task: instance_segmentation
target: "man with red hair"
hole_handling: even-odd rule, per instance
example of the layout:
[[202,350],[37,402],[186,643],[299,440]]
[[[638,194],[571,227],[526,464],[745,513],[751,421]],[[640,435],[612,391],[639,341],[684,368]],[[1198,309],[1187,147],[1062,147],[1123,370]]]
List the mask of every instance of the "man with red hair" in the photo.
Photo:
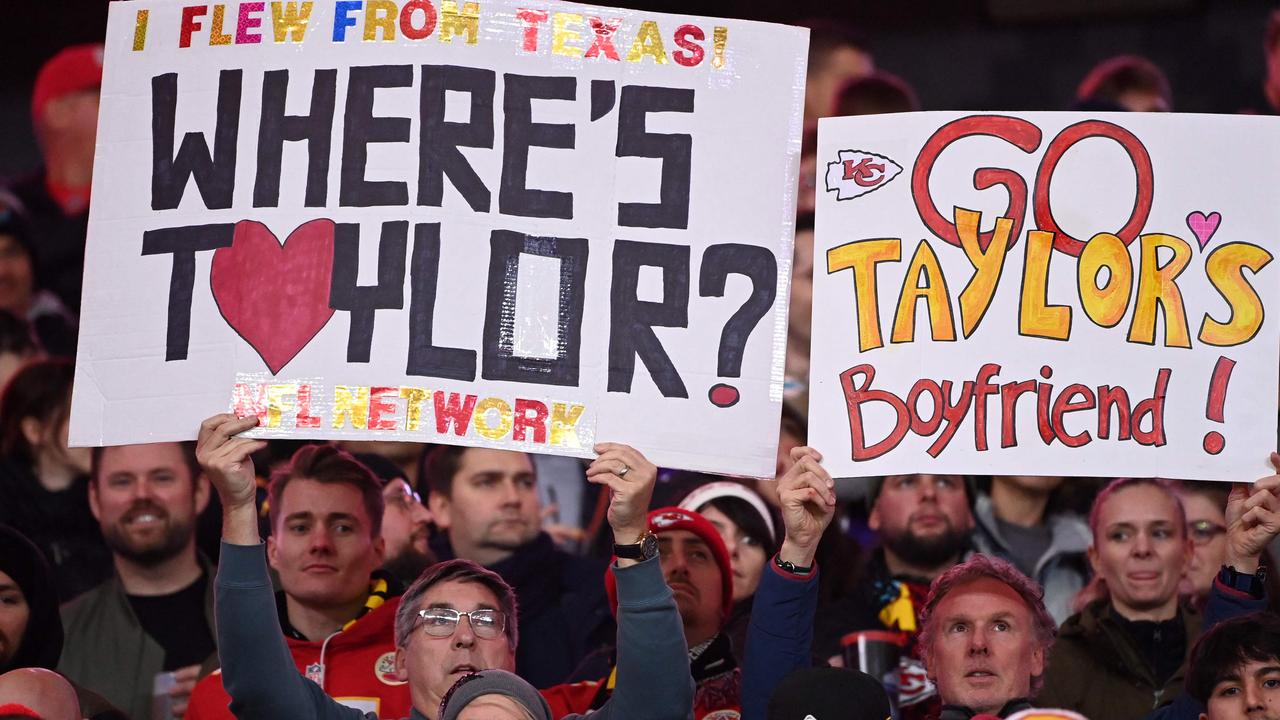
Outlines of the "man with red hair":
[[979,714],[1003,717],[1031,707],[1029,700],[1039,689],[1046,666],[1048,652],[1057,632],[1055,622],[1044,606],[1042,588],[1004,560],[979,554],[945,572],[934,581],[924,607],[920,640],[929,679],[935,684],[943,705],[940,720],[965,720]]

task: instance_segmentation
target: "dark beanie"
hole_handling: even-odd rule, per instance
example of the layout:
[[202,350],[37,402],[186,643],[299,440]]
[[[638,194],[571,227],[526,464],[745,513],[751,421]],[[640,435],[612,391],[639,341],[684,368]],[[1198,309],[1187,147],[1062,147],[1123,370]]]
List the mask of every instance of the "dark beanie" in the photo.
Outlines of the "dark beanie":
[[768,720],[804,720],[808,717],[814,720],[887,720],[891,714],[889,699],[881,682],[867,674],[850,669],[825,667],[801,669],[791,673],[778,685],[769,702],[767,716]]
[[457,681],[442,700],[439,716],[439,720],[455,720],[469,703],[481,697],[489,695],[501,695],[513,699],[517,704],[526,709],[534,720],[554,720],[548,704],[541,694],[529,683],[513,673],[497,669],[481,671],[464,676]]
[[0,673],[19,668],[37,667],[51,670],[55,669],[61,654],[64,637],[56,593],[50,568],[40,550],[22,534],[7,525],[0,525],[0,571],[9,576],[21,590],[29,608],[30,615],[22,638],[9,638],[18,642],[18,652],[4,666],[0,666]]

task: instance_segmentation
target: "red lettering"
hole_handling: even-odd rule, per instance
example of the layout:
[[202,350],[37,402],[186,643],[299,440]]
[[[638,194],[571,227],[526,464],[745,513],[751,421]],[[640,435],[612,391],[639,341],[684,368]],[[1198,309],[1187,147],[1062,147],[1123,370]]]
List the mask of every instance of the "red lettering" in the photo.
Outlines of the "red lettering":
[[1114,234],[1128,246],[1142,230],[1150,214],[1153,198],[1153,171],[1150,156],[1140,140],[1128,130],[1108,122],[1091,120],[1070,126],[1057,135],[1047,148],[1037,171],[1033,200],[1033,212],[1038,229],[1055,234],[1054,245],[1057,250],[1078,258],[1085,244],[1062,231],[1054,219],[1050,204],[1050,184],[1057,165],[1067,150],[1082,140],[1093,137],[1107,138],[1118,142],[1129,156],[1137,175],[1137,187],[1134,208],[1126,224]]
[[[1050,383],[1039,383],[1037,389],[1037,421],[1039,434],[1046,445],[1050,445],[1055,438],[1054,428],[1050,421],[1050,397],[1053,387]],[[1039,374],[1046,379],[1052,377],[1052,368],[1043,365]]]
[[[437,25],[437,12],[429,0],[409,0],[400,11],[399,24],[401,32],[405,37],[414,40],[422,39],[431,35]],[[418,28],[412,24],[415,10],[421,10],[423,14],[423,22]]]
[[694,67],[701,63],[705,56],[704,48],[692,41],[703,41],[706,35],[698,26],[687,24],[678,27],[675,32],[674,39],[675,44],[682,48],[684,52],[673,52],[672,57],[675,62],[686,67]]
[[[851,439],[852,459],[856,461],[874,459],[894,449],[904,438],[910,426],[910,414],[902,400],[893,394],[886,391],[869,389],[875,377],[875,369],[870,364],[862,364],[849,369],[840,374],[840,378],[848,409]],[[868,402],[883,402],[889,404],[897,417],[894,428],[886,438],[870,446],[865,445],[861,405]],[[861,387],[856,387],[853,377],[860,374],[865,380]]]
[[[951,144],[961,139],[976,135],[996,137],[1012,144],[1027,154],[1039,148],[1042,134],[1038,127],[1023,119],[1003,116],[983,115],[958,119],[939,128],[923,146],[916,160],[912,174],[912,193],[918,213],[925,224],[937,237],[957,247],[962,246],[954,224],[939,212],[930,193],[929,180],[932,169],[938,157]],[[980,191],[1000,184],[1009,194],[1009,206],[998,216],[1010,218],[1013,224],[1010,234],[1010,249],[1016,243],[1026,211],[1027,189],[1025,180],[1014,171],[1002,168],[982,167],[974,172],[974,187]],[[992,231],[981,232],[978,239],[980,247],[985,251],[991,241]]]
[[547,443],[547,420],[549,413],[547,406],[542,402],[535,400],[516,399],[514,405],[514,412],[513,439],[517,441],[526,441],[526,431],[533,431],[533,443]]
[[311,386],[308,384],[300,384],[296,394],[298,405],[298,409],[295,421],[295,428],[316,428],[320,427],[320,417],[311,415]]
[[448,393],[447,402],[443,391],[436,391],[433,396],[437,434],[444,434],[452,428],[455,435],[462,437],[466,435],[477,401],[477,396],[469,394],[464,397],[458,393]]
[[517,18],[525,23],[523,35],[523,51],[528,52],[537,52],[539,25],[548,19],[548,12],[544,10],[538,10],[520,9],[516,14]]
[[1021,381],[1023,382],[1008,383],[1001,386],[1002,415],[1001,422],[1001,446],[1005,448],[1017,446],[1016,427],[1016,403],[1019,397],[1026,393],[1034,393],[1038,383],[1034,380]]
[[[947,404],[944,408],[944,417],[947,423],[942,432],[927,451],[932,457],[937,457],[945,448],[954,436],[967,413],[972,399],[975,384],[971,381],[967,381],[962,384],[961,397],[953,404]],[[943,381],[942,386],[943,398],[949,398],[951,394],[952,381]]]
[[399,396],[399,387],[376,387],[371,387],[370,394],[367,428],[371,430],[395,430],[397,425],[394,415],[396,411],[396,400]]
[[1127,391],[1123,387],[1099,386],[1098,391],[1098,403],[1099,413],[1097,437],[1104,439],[1109,438],[1110,430],[1111,407],[1115,406],[1117,417],[1117,440],[1128,440],[1130,436],[1129,430],[1131,419],[1131,406]]
[[[1075,435],[1068,434],[1063,425],[1063,416],[1067,413],[1095,408],[1095,398],[1091,389],[1081,384],[1071,384],[1064,389],[1054,402],[1052,410],[1052,424],[1058,440],[1068,447],[1079,447],[1091,442],[1091,437],[1087,431],[1082,431]],[[1086,399],[1073,403],[1071,397],[1079,395]]]
[[[1163,414],[1167,385],[1172,371],[1167,368],[1161,368],[1158,373],[1152,397],[1139,402],[1133,411],[1132,426],[1132,437],[1139,443],[1143,445],[1160,447],[1166,444],[1166,440],[1163,425]],[[1144,416],[1150,416],[1150,430],[1142,430],[1142,424]]]
[[267,413],[266,390],[265,385],[259,384],[235,383],[233,390],[233,413],[240,418],[245,418],[256,415],[264,425]]
[[583,53],[585,58],[597,58],[601,52],[610,60],[618,61],[619,57],[612,39],[623,22],[619,17],[605,21],[597,17],[588,17],[588,21],[594,33],[592,45]]
[[975,442],[975,450],[982,451],[987,451],[986,412],[987,396],[996,392],[999,387],[990,380],[999,374],[1002,368],[999,364],[987,363],[980,368],[974,388]]
[[[936,381],[928,379],[921,379],[915,383],[908,395],[907,406],[911,412],[911,431],[917,435],[928,436],[936,432],[940,427],[943,417],[945,403],[941,389]],[[932,397],[933,415],[927,423],[920,417],[918,403],[920,395],[926,392]]]
[[192,36],[194,32],[202,28],[202,25],[196,18],[207,14],[207,6],[188,6],[183,8],[180,29],[180,48],[189,48],[191,44]]

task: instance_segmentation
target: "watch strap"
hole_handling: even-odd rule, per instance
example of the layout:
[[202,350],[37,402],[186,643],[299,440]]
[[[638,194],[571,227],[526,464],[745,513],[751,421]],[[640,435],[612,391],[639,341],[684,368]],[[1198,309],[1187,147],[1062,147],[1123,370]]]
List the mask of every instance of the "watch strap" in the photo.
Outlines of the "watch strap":
[[774,555],[774,564],[780,569],[791,574],[800,575],[807,575],[812,572],[813,566],[804,567],[795,565],[795,564],[781,559],[780,555]]
[[1247,593],[1254,597],[1262,597],[1265,591],[1266,567],[1260,565],[1255,574],[1248,574],[1238,571],[1234,566],[1224,565],[1218,576],[1220,581],[1225,585],[1233,589]]

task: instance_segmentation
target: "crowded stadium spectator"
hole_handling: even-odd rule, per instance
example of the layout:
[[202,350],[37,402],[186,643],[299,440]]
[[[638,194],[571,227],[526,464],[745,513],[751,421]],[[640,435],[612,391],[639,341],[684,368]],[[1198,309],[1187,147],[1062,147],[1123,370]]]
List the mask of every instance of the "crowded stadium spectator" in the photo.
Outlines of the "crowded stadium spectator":
[[196,551],[195,520],[209,501],[210,487],[196,465],[192,443],[160,443],[95,449],[88,500],[112,555],[114,575],[68,604],[61,610],[66,639],[58,670],[74,681],[104,696],[131,716],[143,717],[151,711],[154,678],[158,673],[173,673],[175,684],[171,695],[176,716],[181,717],[202,666],[214,665],[212,565]]
[[973,525],[966,483],[959,475],[896,475],[877,481],[870,497],[869,527],[880,535],[881,545],[875,550],[855,592],[818,613],[815,649],[821,659],[840,663],[843,636],[855,631],[888,630],[902,633],[907,643],[898,702],[903,717],[914,718],[936,714],[938,707],[934,686],[926,680],[922,653],[915,641],[920,625],[920,612],[932,581],[963,558],[970,547],[970,535]]
[[716,528],[728,551],[733,579],[733,607],[724,630],[730,640],[735,660],[741,665],[744,655],[747,631],[754,596],[767,562],[777,551],[779,546],[771,514],[762,498],[744,485],[727,481],[713,481],[704,484],[685,497],[679,504],[681,508],[699,513]]
[[56,295],[36,287],[32,259],[33,251],[29,225],[16,198],[0,190],[0,309],[27,321],[31,333],[45,352],[53,356],[74,357],[76,342],[76,321]]
[[1265,66],[1262,85],[1257,92],[1256,98],[1241,111],[1247,114],[1274,115],[1280,113],[1280,9],[1273,10],[1268,17],[1264,34],[1263,50]]
[[841,87],[836,98],[834,116],[854,116],[917,111],[921,109],[919,101],[914,90],[906,81],[894,74],[878,70],[867,75],[853,79]]
[[874,70],[874,59],[862,34],[847,25],[827,20],[816,20],[804,23],[809,29],[809,54],[805,97],[804,120],[806,126],[814,125],[819,118],[833,115],[837,93],[849,81],[866,75]]
[[[683,626],[692,677],[696,685],[693,707],[695,720],[740,712],[741,670],[733,656],[730,638],[723,632],[733,606],[733,574],[729,554],[715,526],[698,513],[675,507],[664,507],[648,513],[648,530],[656,536],[664,579],[673,592]],[[614,648],[609,648],[584,661],[578,672],[585,680],[567,687],[565,692],[552,700],[552,709],[558,716],[568,713],[585,713],[603,706],[614,692],[613,678],[620,653]],[[611,572],[606,578],[611,602],[617,607],[617,579]]]
[[516,672],[537,687],[544,688],[563,682],[585,657],[612,638],[614,630],[602,584],[604,564],[560,550],[550,536],[540,529],[541,511],[533,462],[528,454],[493,449],[443,446],[434,449],[426,462],[426,481],[430,489],[428,504],[437,525],[443,530],[432,547],[441,559],[460,558],[470,560],[497,572],[515,591],[521,611],[519,633],[524,640],[516,657]]
[[36,76],[31,105],[32,123],[45,162],[41,170],[15,184],[11,189],[21,202],[30,222],[31,237],[38,239],[31,246],[37,286],[54,293],[68,308],[77,313],[80,307],[90,189],[92,176],[102,73],[103,44],[95,43],[65,48],[44,64]]
[[1280,717],[1280,618],[1271,613],[1261,612],[1229,620],[1216,627],[1199,640],[1192,652],[1187,683],[1187,695],[1199,705],[1186,714],[1165,716],[1170,720],[1198,718],[1202,720],[1273,720]]
[[7,311],[0,310],[0,392],[11,378],[27,361],[35,358],[38,353],[38,347],[32,336],[30,327],[23,319]]
[[[1190,651],[1205,624],[1233,611],[1260,609],[1265,603],[1259,561],[1268,543],[1280,534],[1280,475],[1259,480],[1251,490],[1242,485],[1233,490],[1225,514],[1228,530],[1226,556],[1203,619],[1189,602],[1181,602],[1177,590],[1193,551],[1182,504],[1171,484],[1161,480],[1124,478],[1112,482],[1098,497],[1089,519],[1094,538],[1089,554],[1097,576],[1092,594],[1099,595],[1063,625],[1052,654],[1038,705],[1072,709],[1094,720],[1121,720],[1140,716],[1173,702],[1182,691]],[[1273,462],[1280,472],[1280,455],[1272,455]],[[1216,606],[1212,596],[1223,593]]]
[[[257,419],[220,415],[201,425],[201,458],[220,495],[224,511],[224,546],[218,584],[218,623],[224,678],[237,718],[276,718],[281,707],[297,718],[360,718],[375,720],[376,715],[340,705],[289,666],[271,607],[270,586],[260,547],[255,499],[255,477],[249,455],[264,442],[236,436],[257,424]],[[642,455],[625,445],[600,443],[587,478],[611,490],[609,520],[614,532],[619,603],[619,641],[625,660],[618,669],[617,692],[601,718],[616,710],[619,717],[684,718],[693,702],[687,655],[674,599],[662,581],[655,540],[643,520],[658,472]],[[414,717],[440,720],[440,700],[460,677],[483,669],[513,670],[518,641],[515,595],[501,578],[470,561],[456,560],[438,565],[407,590],[396,618],[394,680],[409,685]]]
[[431,515],[398,464],[380,455],[371,453],[358,453],[354,457],[371,471],[382,485],[384,511],[381,528],[381,536],[385,546],[383,568],[405,586],[412,583],[427,568],[437,561],[429,546]]
[[38,668],[24,668],[0,674],[0,716],[9,715],[40,720],[81,720],[80,708],[74,690],[66,679],[54,672]]
[[[273,473],[269,489],[269,507],[272,532],[266,543],[267,559],[280,578],[275,610],[296,670],[338,702],[386,717],[403,718],[410,712],[409,688],[395,679],[394,625],[402,585],[388,573],[378,569],[385,555],[381,529],[385,514],[383,490],[373,473],[349,454],[330,444],[304,446],[294,454],[289,464]],[[217,672],[201,681],[191,697],[190,720],[232,719],[224,676]],[[218,472],[218,459],[204,446],[199,458],[207,473]]]
[[1086,557],[1090,539],[1087,523],[1076,514],[1058,509],[1055,495],[1066,479],[1059,476],[997,476],[990,479],[985,491],[976,494],[973,511],[975,522],[973,541],[976,551],[1006,559],[1025,575],[1037,581],[1044,591],[1044,603],[1057,623],[1062,623],[1072,614],[1072,600],[1089,580],[1091,574]]
[[920,641],[930,679],[935,685],[942,705],[941,720],[966,720],[977,715],[1004,717],[1031,707],[1030,698],[1039,691],[1043,683],[1047,658],[1054,641],[1057,626],[1044,605],[1042,589],[1005,560],[978,553],[935,579],[923,609]]
[[1146,58],[1133,55],[1124,55],[1108,59],[1092,68],[1076,89],[1076,102],[1098,101],[1114,103],[1124,110],[1132,112],[1169,112],[1174,108],[1169,81],[1159,67]]
[[36,360],[22,367],[7,384],[0,399],[0,522],[12,526],[34,542],[54,567],[59,599],[65,602],[100,583],[110,572],[110,554],[103,540],[99,526],[88,508],[88,475],[92,455],[87,448],[68,448],[67,441],[73,367],[67,360]]
[[[23,668],[55,669],[63,648],[64,637],[52,572],[40,550],[16,530],[0,524],[0,674]],[[72,683],[80,706],[80,716],[89,720],[124,720],[125,716],[101,696]]]
[[1179,591],[1181,595],[1191,596],[1199,608],[1203,606],[1225,557],[1227,533],[1225,514],[1230,488],[1230,484],[1214,482],[1192,482],[1184,481],[1175,484],[1187,516],[1187,534],[1193,545],[1192,558]]
[[744,717],[761,718],[789,675],[809,666],[812,658],[814,619],[820,592],[819,551],[837,511],[835,482],[823,467],[821,454],[808,446],[791,449],[789,469],[776,480],[785,535],[780,548],[770,559],[762,575],[754,603],[743,673],[742,709]]

